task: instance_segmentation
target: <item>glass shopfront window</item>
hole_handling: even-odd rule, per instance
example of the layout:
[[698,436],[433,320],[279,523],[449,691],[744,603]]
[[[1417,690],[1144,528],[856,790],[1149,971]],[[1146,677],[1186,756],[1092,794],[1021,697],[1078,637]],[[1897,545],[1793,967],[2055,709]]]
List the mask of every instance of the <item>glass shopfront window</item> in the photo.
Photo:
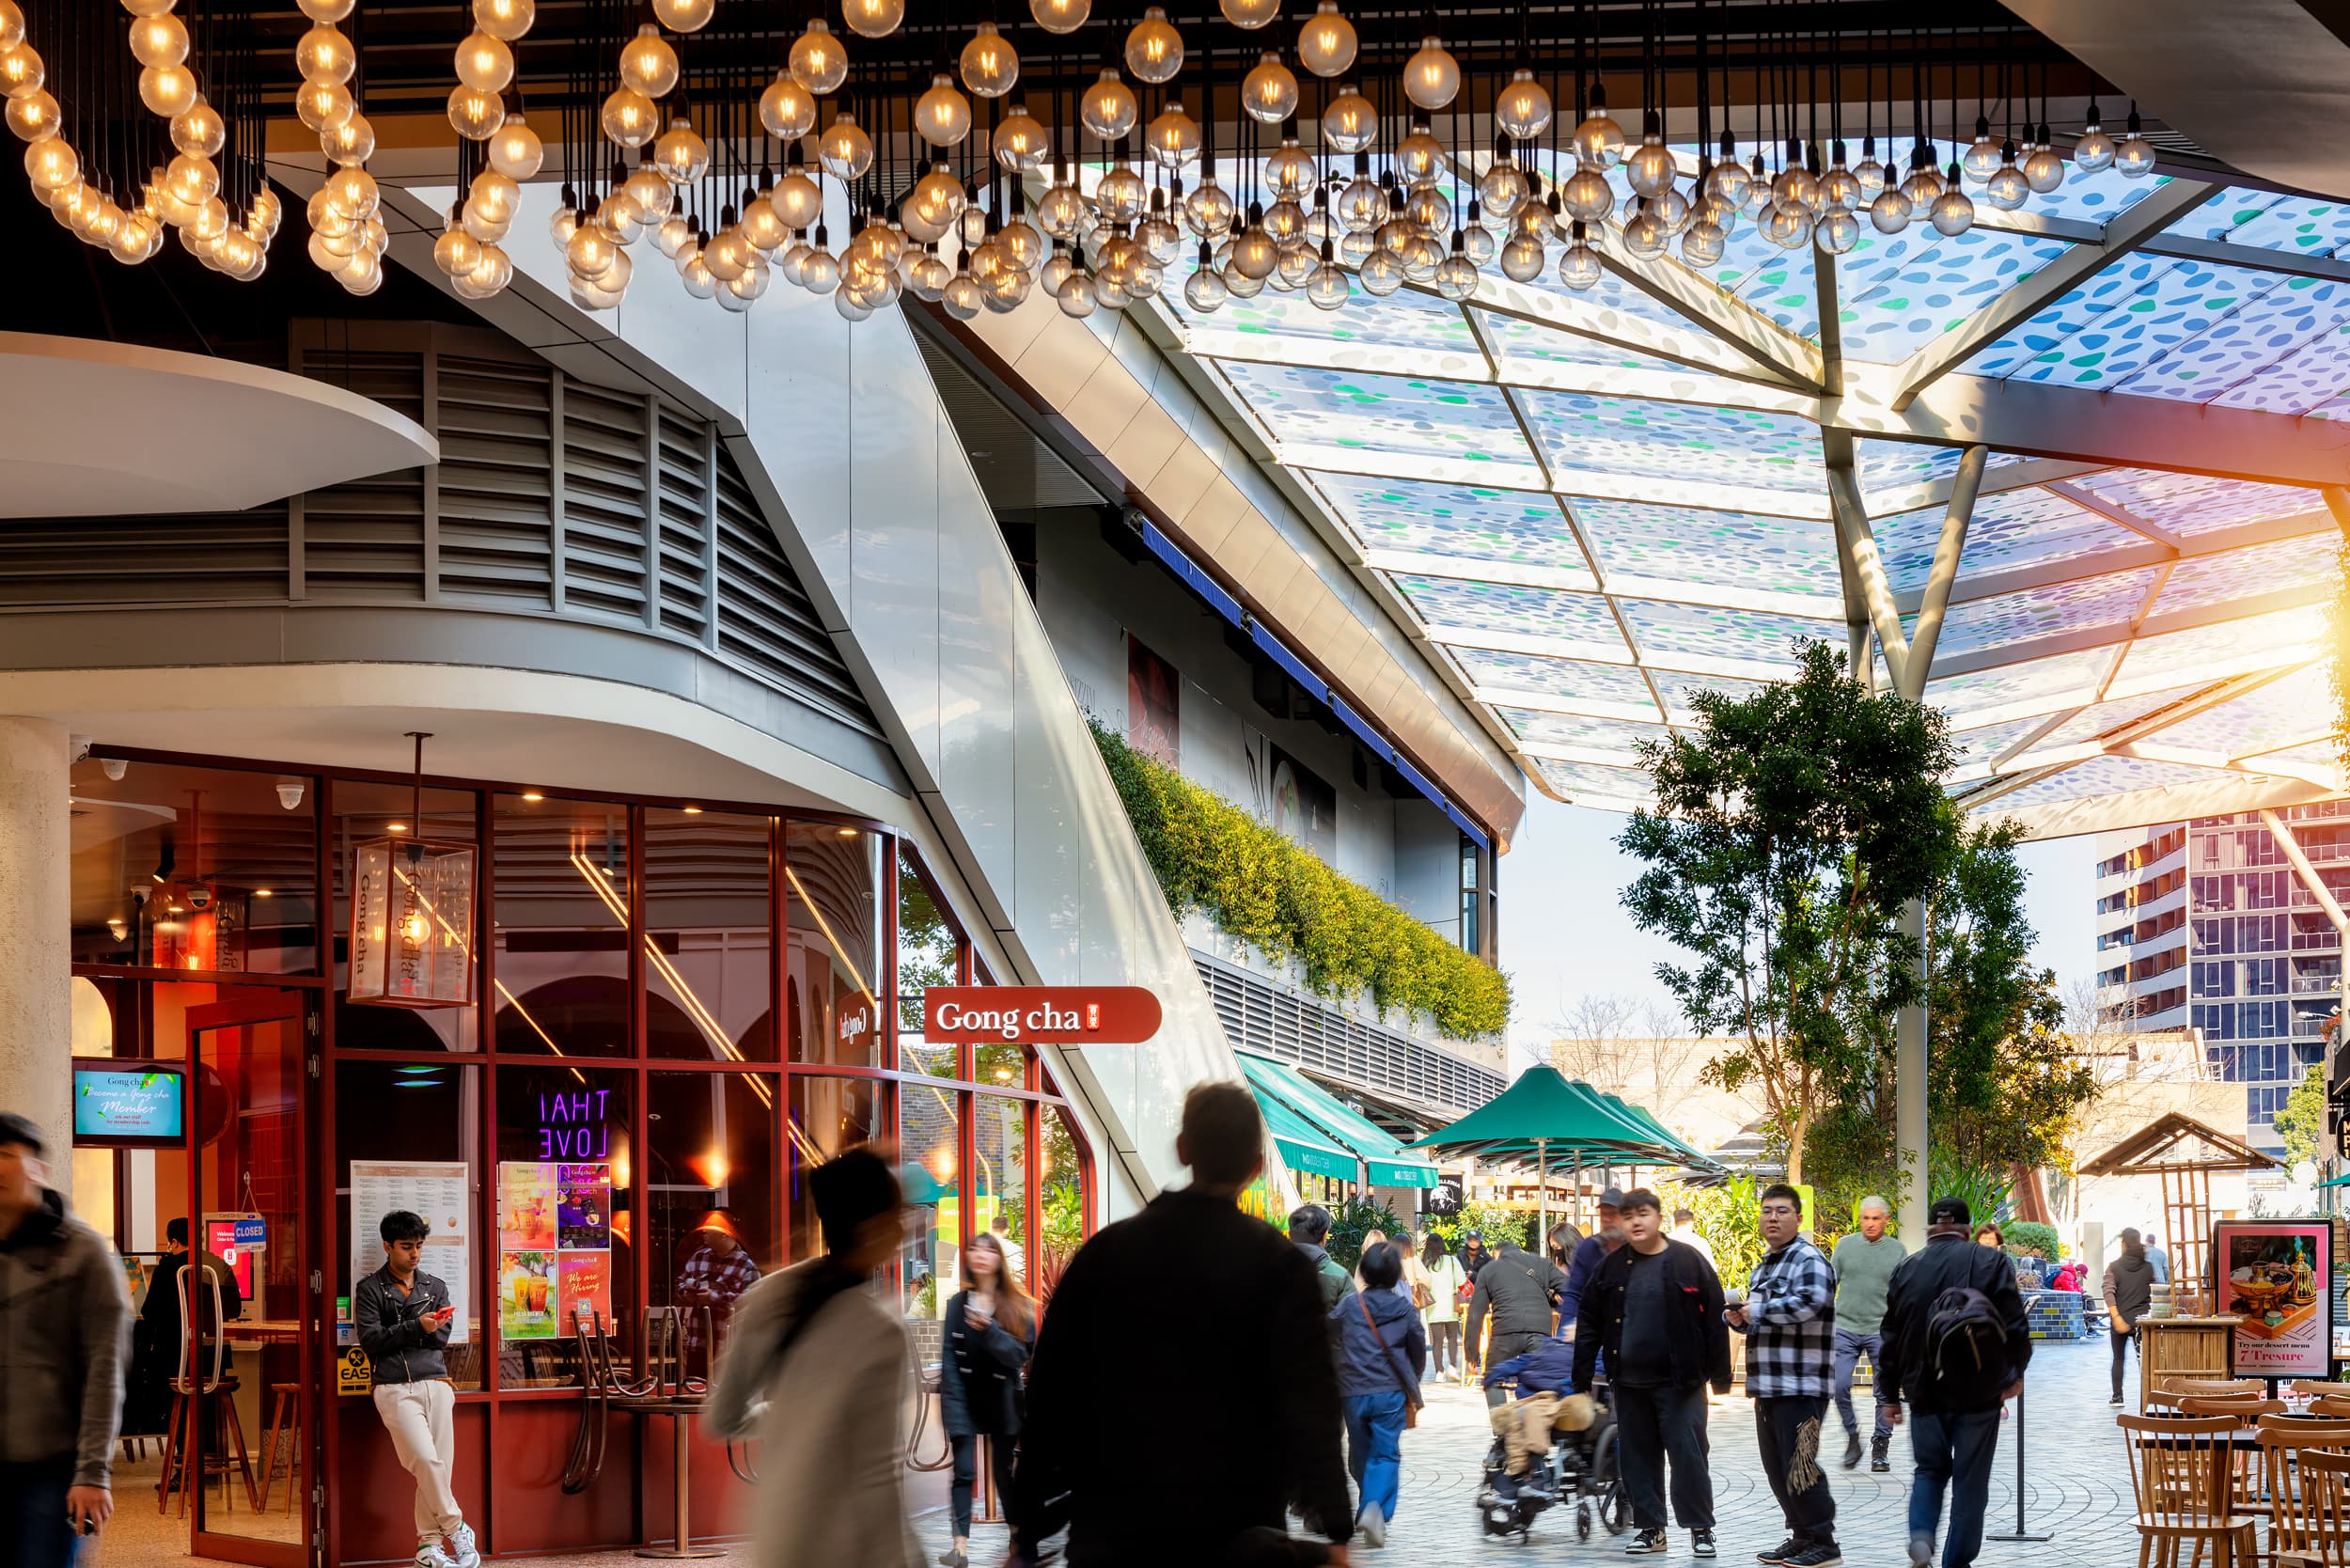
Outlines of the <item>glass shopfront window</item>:
[[494,810],[493,899],[495,1044],[498,1051],[575,1057],[633,1055],[629,902],[633,890],[628,808],[623,804],[540,798],[534,793],[496,796]]
[[930,986],[954,984],[962,978],[963,942],[942,901],[932,890],[913,855],[901,847],[897,867],[897,972],[901,1065],[908,1071],[944,1077],[960,1077],[960,1047],[948,1044],[933,1046],[925,1043],[923,992]]
[[419,795],[413,784],[337,779],[332,783],[329,862],[334,889],[333,921],[328,932],[334,953],[336,1034],[338,1049],[354,1050],[475,1052],[480,1049],[478,1007],[416,1009],[391,1006],[352,1005],[348,1002],[352,875],[355,846],[367,840],[421,839],[429,841],[471,844],[478,842],[478,796],[471,791],[427,789]]
[[[483,1315],[497,1304],[478,1266],[483,1249],[474,1244],[479,1193],[482,1068],[446,1061],[409,1063],[353,1059],[336,1066],[334,1129],[337,1176],[336,1235],[343,1239],[329,1253],[338,1325],[349,1325],[349,1306],[359,1273],[382,1265],[379,1233],[384,1205],[361,1195],[398,1191],[425,1194],[434,1188],[396,1176],[389,1168],[461,1163],[468,1171],[462,1184],[467,1207],[460,1216],[435,1211],[427,1221],[444,1228],[454,1217],[465,1221],[464,1280],[446,1279],[463,1321],[444,1356],[454,1386],[462,1391],[481,1388],[489,1337]],[[341,1343],[355,1342],[355,1335],[337,1334]],[[427,1271],[444,1272],[428,1259]]]
[[636,1344],[634,1135],[635,1072],[552,1064],[500,1066],[496,1085],[494,1247],[484,1256],[501,1345],[499,1385],[508,1388],[564,1386],[576,1380],[573,1323],[581,1307],[607,1326],[624,1355]]
[[883,983],[882,836],[854,827],[797,822],[787,826],[785,866],[789,919],[785,968],[791,1059],[801,1062],[857,1066],[885,1066],[885,1017],[877,996]]
[[308,776],[90,756],[71,766],[71,951],[76,964],[248,975],[316,975],[319,971],[317,933],[318,849],[312,784]]
[[673,1307],[683,1312],[683,1344],[690,1375],[707,1375],[715,1350],[723,1346],[735,1304],[746,1289],[779,1264],[781,1229],[777,1211],[776,1147],[777,1080],[771,1075],[654,1071],[649,1077],[647,1197],[649,1299],[653,1307]]
[[647,1055],[656,1058],[713,1061],[775,1060],[777,1054],[771,1005],[770,865],[774,822],[769,818],[651,807],[644,812],[645,959]]
[[[740,1295],[759,1278],[822,1249],[807,1172],[854,1145],[876,1143],[900,1168],[911,1208],[891,1281],[925,1360],[936,1358],[939,1309],[960,1283],[964,1240],[1002,1217],[1006,1244],[1042,1291],[1084,1231],[1084,1148],[1027,1049],[927,1045],[920,1036],[923,989],[984,974],[940,889],[895,838],[859,825],[760,810],[562,796],[533,788],[413,779],[101,756],[73,767],[73,1054],[185,1066],[193,1118],[181,1148],[75,1150],[86,1213],[142,1268],[161,1265],[166,1222],[190,1215],[253,1274],[244,1311],[227,1340],[245,1380],[231,1403],[253,1446],[275,1424],[304,1497],[322,1480],[326,1560],[361,1556],[384,1525],[373,1499],[405,1491],[373,1416],[348,1382],[352,1285],[382,1258],[376,1229],[388,1208],[414,1207],[434,1229],[426,1266],[451,1285],[464,1325],[446,1356],[459,1403],[460,1490],[484,1490],[484,1545],[506,1555],[623,1543],[635,1508],[538,1498],[554,1479],[495,1461],[515,1444],[562,1443],[580,1380],[579,1324],[609,1332],[623,1367],[642,1354],[648,1311],[679,1310],[687,1374],[707,1375]],[[474,909],[443,941],[472,964],[472,1006],[415,1007],[350,1000],[351,878],[357,845],[413,837],[476,849]],[[233,1511],[205,1498],[188,1509],[199,1543],[240,1534],[292,1547],[306,1525],[301,1506]],[[126,1418],[152,1437],[166,1426],[171,1325],[159,1319],[133,1379],[150,1395]],[[335,1467],[314,1479],[306,1467],[322,1441]],[[641,1472],[605,1480],[632,1497],[648,1482]]]

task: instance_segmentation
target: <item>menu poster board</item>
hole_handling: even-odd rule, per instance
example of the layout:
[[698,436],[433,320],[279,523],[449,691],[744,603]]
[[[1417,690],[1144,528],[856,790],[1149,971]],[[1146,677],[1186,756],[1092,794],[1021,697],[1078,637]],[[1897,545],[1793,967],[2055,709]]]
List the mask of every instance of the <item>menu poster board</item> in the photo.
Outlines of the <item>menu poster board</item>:
[[2295,1377],[2325,1379],[2329,1372],[2332,1345],[2334,1257],[2331,1222],[2316,1217],[2305,1220],[2221,1221],[2214,1226],[2213,1247],[2219,1286],[2217,1314],[2236,1319],[2232,1338],[2231,1375],[2271,1378]]
[[611,1224],[613,1168],[607,1163],[506,1162],[500,1164],[500,1315],[503,1336],[517,1339],[570,1338],[577,1333],[572,1309],[584,1301],[608,1325],[611,1317]]
[[501,1338],[510,1340],[552,1339],[557,1337],[555,1253],[536,1250],[501,1250],[500,1258],[499,1296]]
[[350,1165],[352,1275],[353,1283],[384,1265],[384,1251],[378,1231],[383,1215],[400,1209],[422,1216],[430,1228],[420,1269],[443,1280],[459,1310],[452,1324],[450,1344],[469,1342],[475,1302],[470,1284],[470,1214],[471,1167],[464,1162],[372,1162],[353,1160]]

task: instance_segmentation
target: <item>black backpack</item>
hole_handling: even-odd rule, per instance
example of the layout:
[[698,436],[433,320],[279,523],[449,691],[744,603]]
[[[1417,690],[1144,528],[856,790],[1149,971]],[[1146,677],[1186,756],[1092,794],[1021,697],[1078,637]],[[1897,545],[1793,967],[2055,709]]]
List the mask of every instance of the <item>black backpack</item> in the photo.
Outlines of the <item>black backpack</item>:
[[1935,1406],[1956,1410],[1995,1408],[2008,1380],[2006,1333],[1989,1298],[1981,1289],[1953,1285],[1935,1297],[1927,1321],[1922,1369],[1923,1390]]

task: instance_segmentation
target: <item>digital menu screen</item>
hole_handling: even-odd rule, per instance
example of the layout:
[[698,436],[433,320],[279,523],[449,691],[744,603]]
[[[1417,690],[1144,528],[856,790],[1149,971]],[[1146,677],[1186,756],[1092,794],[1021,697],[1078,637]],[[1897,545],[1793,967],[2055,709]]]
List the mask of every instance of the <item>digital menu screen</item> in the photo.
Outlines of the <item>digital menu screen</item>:
[[88,1146],[139,1147],[180,1143],[185,1132],[185,1076],[180,1072],[140,1066],[77,1066],[73,1070],[73,1142]]

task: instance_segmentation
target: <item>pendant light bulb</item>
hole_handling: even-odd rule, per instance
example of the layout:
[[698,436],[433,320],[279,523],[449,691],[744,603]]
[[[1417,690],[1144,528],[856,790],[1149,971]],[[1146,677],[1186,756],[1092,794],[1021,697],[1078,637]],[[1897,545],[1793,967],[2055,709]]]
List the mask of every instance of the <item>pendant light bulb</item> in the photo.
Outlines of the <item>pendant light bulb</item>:
[[1019,173],[1035,173],[1042,168],[1049,150],[1049,138],[1044,127],[1028,113],[1024,105],[1014,104],[1008,115],[996,125],[993,140],[994,157],[1004,168]]
[[842,8],[844,20],[851,30],[862,37],[872,39],[885,38],[896,32],[902,23],[905,15],[905,0],[843,0]]
[[[527,35],[535,20],[536,0],[473,0],[472,13],[476,28],[496,39],[510,43]],[[337,0],[347,13],[352,7],[347,0]]]
[[969,133],[972,121],[971,104],[950,76],[942,72],[932,76],[931,86],[918,98],[914,110],[914,125],[923,139],[934,147],[943,149],[959,144]]
[[[220,114],[200,98],[172,119],[170,131],[173,145],[179,151],[205,157],[216,157],[226,143],[226,125]],[[50,100],[53,115],[55,101]]]
[[2060,187],[2065,178],[2065,167],[2062,158],[2050,147],[2043,143],[2023,161],[2021,171],[2031,193],[2044,195],[2052,193]]
[[645,24],[622,50],[619,58],[619,80],[630,89],[650,99],[664,98],[676,86],[680,73],[679,55],[655,24]]
[[497,133],[489,139],[488,154],[492,167],[509,180],[526,181],[535,177],[543,164],[544,150],[540,138],[527,124],[520,111],[509,115]]
[[1955,172],[1929,211],[1929,220],[1935,230],[1946,237],[1956,237],[1971,227],[1975,220],[1975,204],[1964,192]]
[[787,71],[780,71],[760,99],[759,111],[762,124],[771,135],[787,142],[795,140],[808,133],[815,124],[816,100]]
[[1089,18],[1091,0],[1031,0],[1030,8],[1033,20],[1049,34],[1065,35],[1074,32]]
[[2076,141],[2073,150],[2073,163],[2083,173],[2096,173],[2112,166],[2116,152],[2116,143],[2104,132],[2097,105],[2092,102],[2090,106],[2083,134]]
[[1180,71],[1184,58],[1184,48],[1179,31],[1168,22],[1164,8],[1154,5],[1145,8],[1142,20],[1128,32],[1123,55],[1128,71],[1138,80],[1151,85],[1162,85],[1173,79]]
[[668,129],[656,141],[653,148],[653,165],[672,184],[682,186],[700,180],[709,166],[712,153],[706,142],[683,116],[672,118]]
[[715,0],[652,0],[652,12],[661,24],[672,31],[683,34],[699,31],[712,19]]
[[[295,94],[295,106],[298,118],[307,129],[323,133],[346,122],[355,111],[355,104],[348,89],[339,84],[328,82],[306,82]],[[142,101],[149,98],[149,83],[144,72],[141,83]]]
[[1115,69],[1104,67],[1095,84],[1086,92],[1081,108],[1081,120],[1087,131],[1104,141],[1115,141],[1122,138],[1133,129],[1139,112],[1134,93],[1125,85]]
[[[140,73],[138,90],[142,102],[155,115],[167,118],[175,117],[192,105],[198,98],[198,86],[194,72],[184,65],[145,68]],[[339,95],[343,108],[339,118],[349,118],[351,101],[348,90],[337,84],[325,84],[331,91]]]
[[[61,108],[55,97],[43,89],[37,88],[22,95],[6,99],[6,118],[10,129],[22,141],[32,142],[59,134],[61,126]],[[173,139],[176,145],[181,145],[176,120]]]
[[1201,127],[1189,116],[1181,101],[1173,101],[1146,127],[1145,139],[1151,157],[1167,170],[1181,170],[1199,157],[1203,143]]
[[1225,18],[1235,26],[1246,30],[1261,29],[1278,17],[1280,0],[1220,0],[1220,9]]
[[332,24],[321,24],[306,31],[295,45],[295,65],[298,72],[306,82],[331,82],[338,85],[347,83],[356,69],[356,53],[349,39]]
[[819,98],[829,96],[840,86],[848,70],[845,51],[822,17],[810,19],[806,29],[792,44],[789,56],[789,74],[808,93]]
[[658,134],[660,126],[659,110],[650,99],[632,88],[621,86],[605,98],[600,111],[599,123],[605,137],[618,146],[631,149],[648,145]]
[[167,12],[134,19],[129,29],[129,47],[133,57],[143,66],[159,67],[179,65],[184,61],[190,49],[186,24],[180,18]]
[[1869,214],[1872,225],[1879,233],[1890,235],[1902,232],[1913,219],[1915,204],[1900,186],[1888,184],[1870,204]]
[[826,129],[819,144],[819,158],[825,169],[843,180],[850,180],[861,177],[871,165],[874,154],[873,144],[850,113],[844,110],[838,113],[832,125]]
[[[494,94],[502,92],[512,81],[515,68],[512,52],[505,42],[478,30],[469,35],[458,45],[454,61],[460,83],[478,91]],[[629,55],[624,51],[622,58],[622,75],[626,80]],[[674,83],[674,55],[670,81]]]
[[2115,145],[2112,165],[2116,172],[2128,179],[2141,179],[2154,171],[2155,155],[2153,147],[2143,138],[2140,117],[2134,106],[2126,122],[2125,135]]
[[377,139],[370,121],[364,115],[354,111],[342,124],[321,133],[321,149],[332,163],[344,166],[365,164],[375,151]]
[[[1501,132],[1519,141],[1531,141],[1549,127],[1554,109],[1549,93],[1535,78],[1530,69],[1517,68],[1495,102],[1495,119]],[[1622,144],[1620,132],[1616,145],[1620,153]]]
[[788,173],[778,181],[770,196],[770,200],[779,217],[789,228],[804,231],[813,227],[822,217],[822,192],[818,183],[804,173],[794,170]]
[[1402,77],[1407,97],[1417,107],[1433,113],[1449,105],[1458,94],[1462,77],[1459,63],[1434,34],[1422,38],[1418,51],[1407,60]]
[[1351,69],[1358,50],[1358,37],[1354,24],[1339,12],[1337,0],[1318,0],[1314,13],[1301,27],[1297,46],[1300,63],[1316,75],[1326,78],[1334,77]]
[[1983,185],[2001,167],[2000,145],[1990,136],[1988,118],[1979,116],[1973,139],[1960,162],[1961,172],[1967,183]]
[[503,102],[498,94],[462,85],[452,90],[447,102],[446,115],[450,124],[462,137],[476,141],[486,141],[502,125],[504,118]]
[[959,63],[963,81],[972,95],[994,100],[1010,92],[1019,77],[1020,62],[1016,50],[1000,34],[993,22],[981,21],[974,37],[962,51]]
[[1243,106],[1251,118],[1264,124],[1278,124],[1295,115],[1299,95],[1297,79],[1281,61],[1277,52],[1268,51],[1261,53],[1260,62],[1245,76],[1242,88]]
[[14,98],[41,89],[45,79],[45,64],[37,51],[21,39],[15,44],[0,49],[0,95]]

